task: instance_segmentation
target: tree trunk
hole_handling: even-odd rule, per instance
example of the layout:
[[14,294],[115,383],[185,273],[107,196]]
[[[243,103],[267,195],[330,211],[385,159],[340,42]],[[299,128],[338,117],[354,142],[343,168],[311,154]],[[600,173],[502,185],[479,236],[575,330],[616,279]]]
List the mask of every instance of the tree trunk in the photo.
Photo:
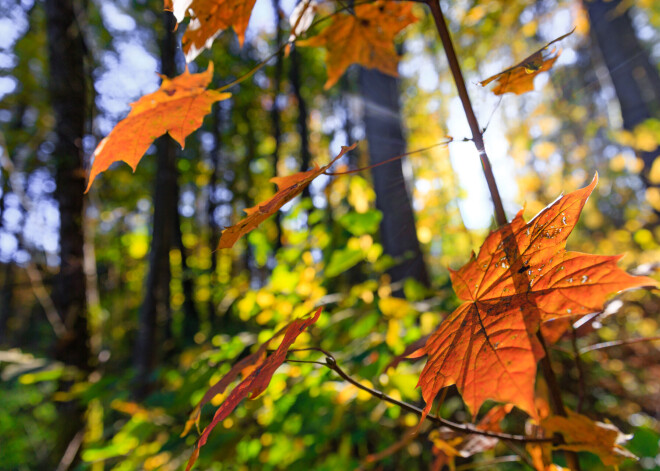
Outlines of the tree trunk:
[[[417,236],[413,210],[403,174],[401,159],[372,169],[373,182],[376,195],[376,205],[383,215],[380,228],[382,242],[385,253],[393,257],[398,263],[388,271],[392,282],[398,282],[411,277],[428,287],[429,279]],[[404,153],[406,149],[400,114],[398,83],[395,78],[374,70],[360,68],[359,83],[364,102],[365,113],[364,117],[370,162],[373,165]]]
[[[600,50],[614,86],[621,110],[624,129],[633,130],[637,125],[650,118],[660,118],[660,75],[655,65],[651,63],[648,53],[638,41],[632,23],[629,9],[622,10],[622,0],[605,1],[601,0],[584,1],[590,19],[592,34]],[[652,151],[638,152],[639,157],[644,160],[644,175],[647,186],[652,184],[647,180],[652,163],[660,153],[660,146]]]
[[[278,103],[278,99],[281,89],[283,63],[282,59],[283,53],[279,52],[277,55],[273,75],[273,101],[271,111],[272,130],[275,143],[273,154],[273,175],[277,177],[277,169],[279,158],[282,134],[281,129],[281,118]],[[278,48],[282,40],[282,28],[280,27],[279,4],[279,0],[272,0],[275,19],[276,36],[275,43]],[[275,251],[279,250],[282,246],[281,212],[277,211],[274,218],[276,227],[276,238]]]
[[[56,186],[55,197],[59,206],[60,223],[59,234],[60,256],[60,269],[53,288],[53,299],[58,313],[66,328],[66,334],[57,343],[54,354],[55,358],[84,372],[89,368],[89,351],[87,325],[86,284],[83,262],[83,198],[85,186],[85,174],[83,166],[82,138],[84,134],[87,97],[84,66],[85,49],[82,35],[77,23],[73,0],[46,0],[45,5],[47,24],[50,75],[49,86],[50,97],[55,119],[55,146],[53,154],[56,170]],[[51,460],[53,468],[61,462],[73,464],[77,460],[79,445],[72,448],[84,426],[84,407],[77,401],[59,403],[58,408],[61,419],[57,429],[57,441]],[[60,390],[67,391],[73,383],[68,381],[60,384]]]
[[[188,253],[183,242],[180,220],[180,215],[177,208],[173,208],[174,220],[174,244],[180,252],[181,260],[182,282],[182,290],[184,297],[183,309],[184,317],[183,322],[182,345],[193,344],[195,335],[199,330],[200,324],[199,315],[194,300],[194,286],[193,277],[187,262]],[[178,202],[178,191],[176,199]]]
[[[301,146],[301,156],[300,171],[305,171],[309,169],[311,158],[311,154],[309,148],[309,131],[307,123],[308,115],[307,106],[301,90],[301,76],[302,72],[300,55],[295,47],[291,49],[290,58],[290,79],[294,95],[296,99],[298,110],[297,128],[300,136]],[[302,196],[306,197],[310,196],[308,187],[303,190]]]
[[[9,260],[3,268],[4,275],[3,278],[3,286],[0,292],[0,346],[5,345],[5,342],[8,337],[8,325],[11,312],[11,308],[13,293],[13,261]],[[0,175],[2,178],[2,195],[0,195],[0,221],[2,223],[5,209],[5,198],[9,188],[8,180],[9,178],[9,173],[5,172],[0,169]]]
[[[150,392],[152,381],[151,375],[157,363],[158,331],[169,332],[167,325],[171,319],[170,300],[170,269],[169,254],[174,238],[174,224],[179,221],[174,211],[178,211],[178,174],[176,165],[177,151],[174,141],[168,136],[163,136],[156,141],[157,151],[157,163],[156,178],[153,202],[154,210],[152,236],[149,258],[149,273],[145,290],[145,297],[140,311],[137,343],[135,356],[136,360],[137,374],[134,394],[137,399],[143,399]],[[174,33],[175,21],[172,12],[163,12],[164,36],[161,47],[161,72],[170,78],[177,74],[174,59],[176,51],[176,37]]]
[[220,165],[222,138],[222,109],[219,103],[213,116],[213,130],[214,142],[213,147],[210,152],[210,156],[212,161],[212,171],[209,182],[208,208],[207,213],[209,228],[209,244],[211,251],[211,259],[209,288],[211,292],[208,303],[208,318],[213,330],[222,326],[219,321],[214,299],[214,293],[218,286],[217,268],[218,254],[216,249],[218,245],[221,232],[215,219],[215,213],[217,206],[216,193],[218,176]]

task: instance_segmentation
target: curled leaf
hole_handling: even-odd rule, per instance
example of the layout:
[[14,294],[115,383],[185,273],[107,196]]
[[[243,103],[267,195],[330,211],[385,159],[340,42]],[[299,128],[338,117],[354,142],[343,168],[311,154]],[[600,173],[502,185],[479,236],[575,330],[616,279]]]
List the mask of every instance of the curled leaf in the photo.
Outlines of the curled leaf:
[[239,43],[242,47],[245,40],[245,34],[256,0],[165,0],[165,10],[174,11],[178,23],[184,21],[185,16],[190,16],[190,21],[182,39],[182,46],[187,62],[191,62],[205,49],[210,47],[216,37],[224,30],[233,27],[238,37]]
[[241,374],[246,377],[256,368],[264,362],[266,351],[270,343],[284,332],[290,325],[286,325],[273,335],[270,339],[265,342],[254,352],[241,359],[218,381],[207,391],[191,413],[180,436],[182,437],[188,434],[194,424],[198,426],[202,408],[218,394],[222,394],[228,385],[230,384]]
[[290,347],[304,330],[317,321],[323,309],[319,308],[313,315],[302,319],[296,319],[287,326],[282,340],[276,351],[259,364],[255,370],[235,387],[224,401],[219,406],[210,424],[205,427],[199,439],[195,450],[189,459],[186,469],[188,471],[192,468],[199,455],[199,449],[206,443],[211,432],[216,425],[227,417],[238,405],[241,401],[247,397],[254,399],[266,389],[274,373],[285,360]]
[[619,429],[612,424],[593,421],[586,416],[567,410],[568,417],[553,416],[543,420],[541,426],[549,433],[561,433],[564,438],[565,444],[560,445],[556,448],[572,451],[587,451],[598,455],[605,466],[617,466],[626,459],[636,459],[636,456],[619,444],[632,438],[621,433]]
[[113,129],[99,144],[93,154],[93,161],[86,191],[90,188],[96,176],[107,169],[114,162],[123,161],[130,165],[134,172],[142,157],[154,140],[167,132],[184,148],[185,138],[201,126],[203,119],[211,110],[211,105],[217,101],[227,99],[231,94],[206,89],[213,77],[213,62],[209,66],[205,72],[192,74],[187,70],[182,74],[172,79],[165,77],[159,89],[142,97],[131,105],[132,109],[125,119],[119,122]]
[[398,56],[394,46],[394,39],[404,28],[418,20],[412,13],[412,3],[386,2],[381,0],[373,3],[357,5],[352,13],[340,13],[335,16],[332,23],[318,35],[303,41],[299,41],[297,45],[314,47],[322,46],[327,49],[326,63],[328,71],[328,79],[325,85],[325,89],[332,87],[351,64],[359,64],[368,68],[375,68],[386,74],[397,76]]
[[561,52],[553,48],[548,50],[549,46],[565,38],[573,33],[574,30],[553,40],[540,49],[517,64],[480,82],[480,86],[485,86],[493,81],[497,81],[497,86],[491,90],[496,95],[502,95],[509,92],[519,95],[534,90],[534,78],[542,72],[550,70],[558,58]]
[[219,243],[218,248],[231,248],[239,238],[253,230],[260,224],[281,208],[281,207],[301,193],[312,181],[324,172],[337,160],[348,152],[356,147],[357,143],[348,147],[342,146],[340,153],[326,165],[322,167],[316,165],[313,169],[284,177],[273,177],[270,181],[276,184],[278,188],[277,193],[267,200],[260,203],[253,207],[245,209],[247,216],[238,223],[223,230]]

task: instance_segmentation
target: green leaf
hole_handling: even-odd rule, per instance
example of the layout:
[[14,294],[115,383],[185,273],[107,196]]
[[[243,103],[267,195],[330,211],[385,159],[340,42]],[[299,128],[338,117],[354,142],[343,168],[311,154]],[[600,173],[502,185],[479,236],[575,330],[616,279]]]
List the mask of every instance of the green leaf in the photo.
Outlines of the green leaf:
[[382,219],[382,213],[377,210],[369,210],[364,213],[350,212],[339,218],[340,224],[347,230],[357,237],[365,234],[373,234],[377,232],[380,223]]
[[329,263],[325,270],[326,277],[334,277],[358,264],[364,258],[364,254],[362,250],[349,249],[347,248],[333,252]]

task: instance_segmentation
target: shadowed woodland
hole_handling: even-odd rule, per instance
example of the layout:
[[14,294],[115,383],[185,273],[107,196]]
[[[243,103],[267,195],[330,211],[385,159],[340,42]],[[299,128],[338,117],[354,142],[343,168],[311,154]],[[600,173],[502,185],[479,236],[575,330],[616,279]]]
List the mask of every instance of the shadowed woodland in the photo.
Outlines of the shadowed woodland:
[[470,0],[466,1],[166,0],[0,0],[0,470],[265,470],[468,470],[660,470],[660,337],[658,285],[660,265],[660,4],[651,0]]

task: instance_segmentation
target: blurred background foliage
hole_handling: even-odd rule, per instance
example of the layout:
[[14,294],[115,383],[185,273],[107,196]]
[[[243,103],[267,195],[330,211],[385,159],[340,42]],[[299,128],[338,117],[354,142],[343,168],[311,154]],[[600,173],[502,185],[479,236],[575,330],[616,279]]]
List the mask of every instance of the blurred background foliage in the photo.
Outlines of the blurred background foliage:
[[[99,178],[85,199],[84,228],[88,370],[62,362],[54,351],[57,339],[50,315],[49,293],[60,268],[59,212],[56,197],[54,115],[49,96],[48,35],[43,1],[0,0],[0,117],[2,140],[0,263],[0,469],[180,470],[191,451],[197,434],[179,437],[190,410],[234,362],[291,320],[324,304],[322,318],[295,345],[328,349],[354,377],[399,399],[421,403],[416,383],[422,364],[404,362],[386,372],[386,365],[409,344],[432,331],[457,304],[447,270],[463,265],[493,227],[492,209],[469,134],[432,21],[420,4],[414,10],[420,21],[408,28],[401,42],[400,114],[408,151],[454,138],[453,143],[404,158],[399,186],[408,190],[429,279],[392,279],[391,269],[403,261],[384,250],[379,227],[383,217],[369,170],[349,177],[319,178],[306,193],[229,250],[215,251],[220,230],[240,219],[243,209],[274,194],[268,179],[329,161],[342,145],[361,140],[357,150],[339,162],[338,169],[370,165],[363,118],[365,105],[355,67],[332,90],[322,92],[326,76],[323,51],[302,47],[287,58],[280,56],[232,90],[232,99],[220,103],[175,158],[178,217],[169,251],[166,308],[152,327],[158,340],[147,378],[139,378],[137,341],[150,263],[158,147],[153,145],[135,173],[118,164]],[[655,273],[660,259],[660,160],[645,161],[660,145],[660,95],[647,95],[649,115],[632,127],[623,122],[622,106],[589,12],[595,2],[568,0],[463,0],[443,3],[510,218],[523,206],[528,219],[563,192],[582,187],[597,170],[601,180],[568,244],[572,251],[627,254],[621,264],[635,273]],[[428,428],[400,451],[372,465],[365,459],[397,442],[418,418],[366,395],[317,365],[284,363],[261,398],[245,402],[213,432],[197,463],[200,470],[280,469],[428,469],[433,458]],[[162,15],[162,1],[74,1],[75,21],[83,36],[89,103],[82,145],[87,157],[138,97],[157,88],[163,59],[162,39],[172,33]],[[580,387],[570,332],[556,343],[552,353],[567,404],[601,420],[609,420],[634,437],[626,446],[642,459],[621,469],[660,469],[660,353],[657,341],[629,344],[582,354],[584,377]],[[188,67],[196,72],[215,62],[214,86],[230,82],[270,54],[288,33],[273,6],[288,14],[295,3],[258,1],[243,50],[230,30]],[[619,295],[602,314],[578,321],[577,346],[660,335],[657,294],[640,290]],[[499,98],[476,83],[510,65],[575,26],[574,34],[561,43],[562,55],[552,71],[537,78],[535,93]],[[658,70],[660,59],[660,6],[657,1],[612,1],[614,14],[631,24],[642,55]],[[61,450],[63,404],[80,404],[82,426]],[[441,407],[442,416],[458,421],[472,420],[453,387]],[[511,454],[503,444],[459,464],[488,467],[495,457]],[[504,422],[506,431],[523,432],[524,414],[514,413]],[[224,397],[219,394],[202,412],[203,426]],[[582,454],[584,469],[604,469],[595,456]],[[180,74],[185,64],[179,51],[170,58]],[[502,463],[497,469],[527,469],[523,463]],[[135,383],[148,382],[148,394],[136,394]],[[315,359],[315,354],[299,352],[296,359]]]

